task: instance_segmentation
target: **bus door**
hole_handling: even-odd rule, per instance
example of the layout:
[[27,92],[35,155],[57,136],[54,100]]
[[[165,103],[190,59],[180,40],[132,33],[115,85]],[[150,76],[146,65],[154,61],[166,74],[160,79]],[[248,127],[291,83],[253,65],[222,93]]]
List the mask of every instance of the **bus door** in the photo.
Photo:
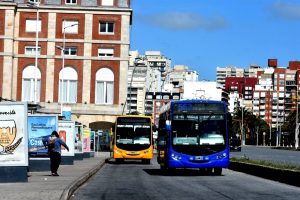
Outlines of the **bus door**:
[[159,164],[164,163],[167,159],[168,153],[168,147],[167,143],[168,137],[167,131],[166,129],[162,129],[158,131],[157,146],[157,153],[158,153],[157,157],[157,161]]

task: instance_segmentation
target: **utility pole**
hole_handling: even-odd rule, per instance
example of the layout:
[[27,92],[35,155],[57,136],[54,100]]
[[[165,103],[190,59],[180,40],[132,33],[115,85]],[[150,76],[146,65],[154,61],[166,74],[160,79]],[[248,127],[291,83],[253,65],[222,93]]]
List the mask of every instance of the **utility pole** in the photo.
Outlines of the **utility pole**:
[[[297,84],[296,87],[297,85],[296,89],[297,87],[296,100],[296,120],[295,135],[295,148],[297,149],[299,146],[299,130],[298,115],[298,88],[299,90],[298,86],[298,82],[297,80]],[[298,78],[295,79],[298,80]]]

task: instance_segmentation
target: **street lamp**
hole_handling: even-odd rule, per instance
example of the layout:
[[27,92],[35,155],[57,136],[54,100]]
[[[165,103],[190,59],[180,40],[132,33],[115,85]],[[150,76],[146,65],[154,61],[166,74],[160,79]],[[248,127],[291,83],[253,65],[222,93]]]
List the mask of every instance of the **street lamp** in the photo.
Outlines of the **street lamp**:
[[77,23],[66,26],[64,26],[65,25],[65,21],[63,21],[63,27],[64,25],[63,30],[63,45],[62,47],[57,45],[55,47],[61,50],[62,58],[62,66],[61,87],[61,93],[60,97],[62,98],[60,98],[61,104],[61,115],[63,115],[63,105],[64,91],[63,87],[64,83],[64,73],[65,57],[65,31],[66,29],[71,27],[76,26],[79,24]]
[[299,146],[299,137],[298,139],[299,133],[299,129],[298,114],[298,88],[299,90],[298,85],[298,76],[296,79],[297,81],[296,86],[297,90],[296,101],[296,120],[295,135],[295,148],[296,150]]
[[36,8],[37,12],[36,16],[36,38],[35,55],[35,63],[34,80],[34,104],[37,104],[37,76],[38,60],[38,30],[39,14],[39,10],[40,2],[37,2],[27,1],[27,5],[31,8]]
[[[241,122],[241,137],[242,145],[245,145],[245,141],[244,126],[243,128],[244,121],[243,123],[244,119],[243,120],[244,116],[244,96],[243,94],[238,92],[237,95],[238,101],[240,101],[239,105],[241,108],[241,119],[242,117]],[[241,94],[242,99],[240,100],[239,94],[240,96]]]
[[244,118],[243,120],[244,110],[244,103],[243,94],[242,96],[242,103],[241,107],[242,111],[242,123],[241,121],[242,127],[241,126],[242,134],[242,145],[245,145],[245,137],[243,124]]
[[278,93],[279,88],[277,86],[277,97],[276,102],[277,100],[277,105],[276,120],[276,148],[278,146],[279,140],[279,133],[278,130],[279,132],[278,127],[278,116],[279,112],[278,114],[279,110],[279,91]]

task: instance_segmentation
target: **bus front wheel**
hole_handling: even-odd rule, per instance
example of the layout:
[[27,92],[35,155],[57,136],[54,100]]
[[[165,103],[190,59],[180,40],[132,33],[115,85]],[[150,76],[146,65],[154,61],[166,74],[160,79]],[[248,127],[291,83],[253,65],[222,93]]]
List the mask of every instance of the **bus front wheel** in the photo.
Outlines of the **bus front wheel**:
[[117,164],[122,163],[124,162],[124,159],[116,158],[115,161],[116,159],[116,163],[119,163]]
[[142,163],[146,164],[150,164],[150,159],[144,159],[143,158]]
[[219,176],[222,175],[222,168],[217,167],[219,168],[214,168],[214,174]]

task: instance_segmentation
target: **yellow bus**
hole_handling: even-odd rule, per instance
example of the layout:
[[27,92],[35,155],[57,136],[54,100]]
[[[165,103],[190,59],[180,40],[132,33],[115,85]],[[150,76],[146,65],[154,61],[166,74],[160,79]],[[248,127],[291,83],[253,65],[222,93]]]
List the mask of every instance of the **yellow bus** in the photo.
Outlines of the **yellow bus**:
[[115,127],[113,141],[113,157],[117,162],[121,162],[127,159],[142,160],[143,163],[150,164],[150,161],[153,157],[153,138],[152,121],[151,117],[147,116],[139,115],[121,115],[123,116],[118,116],[115,123]]

